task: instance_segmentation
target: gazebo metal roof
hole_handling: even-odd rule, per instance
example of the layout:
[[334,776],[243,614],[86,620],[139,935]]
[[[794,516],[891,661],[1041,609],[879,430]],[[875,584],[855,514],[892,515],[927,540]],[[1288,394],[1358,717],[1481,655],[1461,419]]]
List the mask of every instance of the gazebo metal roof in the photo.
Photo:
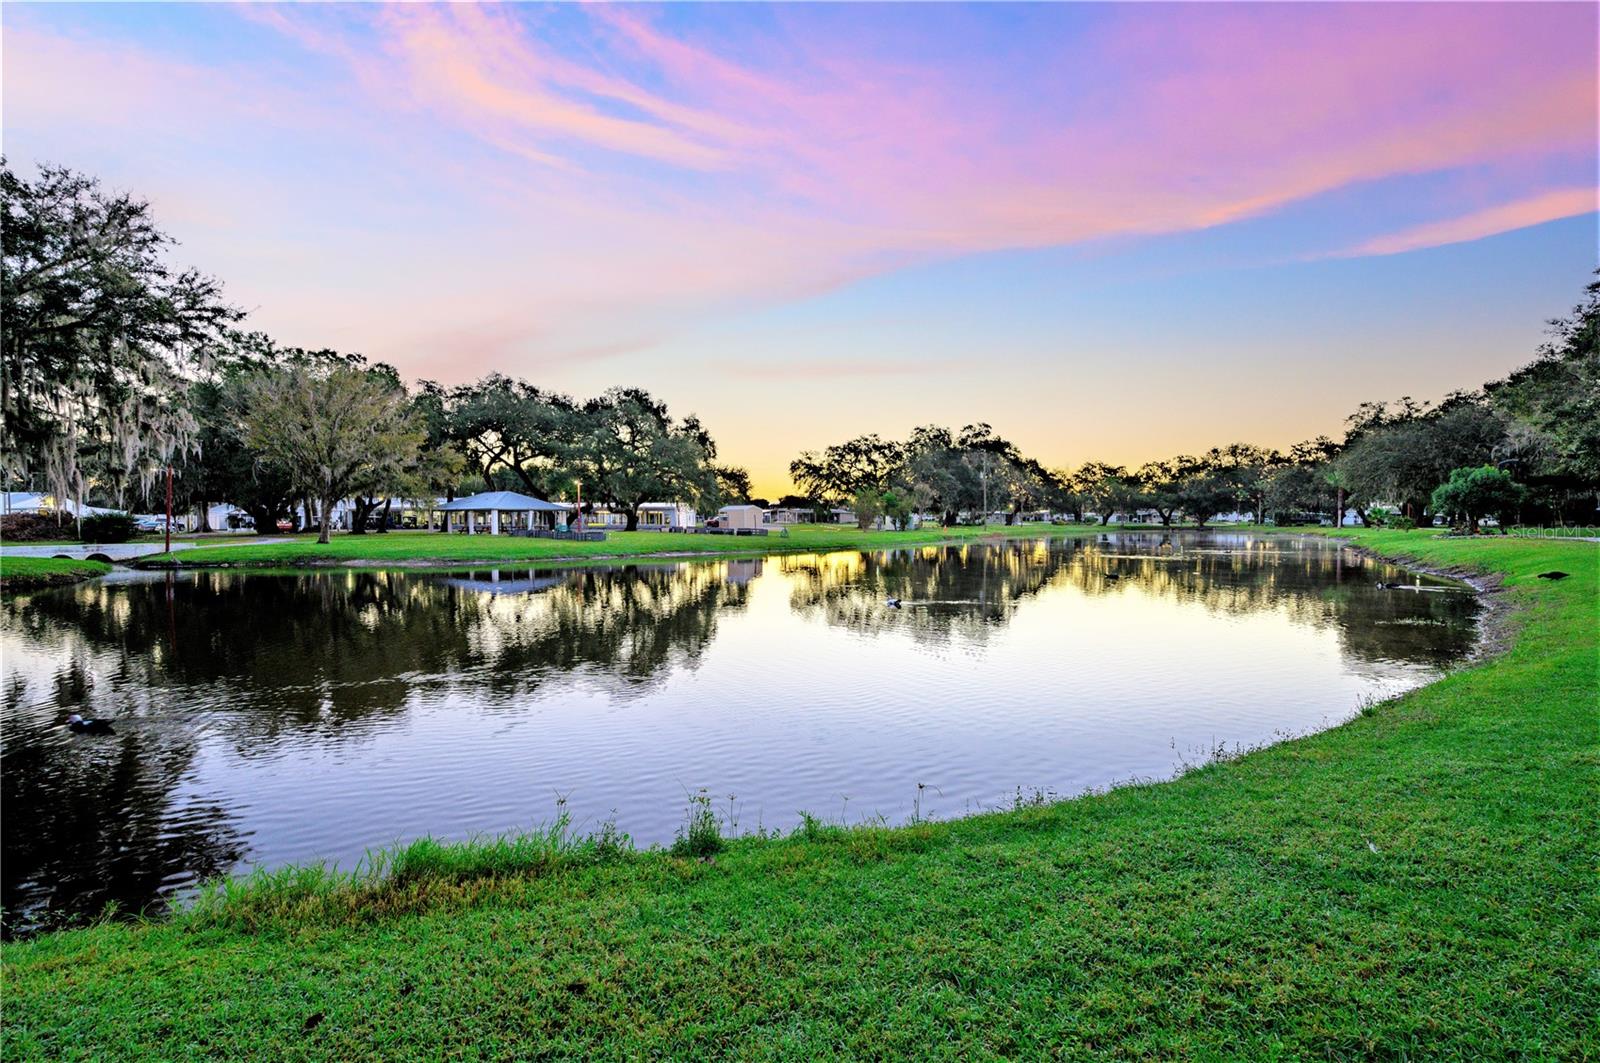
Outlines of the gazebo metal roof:
[[440,511],[471,512],[500,511],[566,511],[567,506],[511,491],[493,491],[457,499],[439,507]]

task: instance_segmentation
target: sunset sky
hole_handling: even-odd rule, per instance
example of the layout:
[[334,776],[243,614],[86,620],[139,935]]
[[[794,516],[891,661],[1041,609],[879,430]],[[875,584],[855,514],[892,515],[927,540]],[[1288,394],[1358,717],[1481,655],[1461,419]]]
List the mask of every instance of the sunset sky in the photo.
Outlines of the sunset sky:
[[1045,463],[1135,462],[1240,439],[1278,447],[1340,426],[1357,402],[1475,386],[1529,359],[1546,320],[1575,304],[1596,262],[1596,5],[528,6],[6,5],[3,14],[4,151],[14,167],[64,163],[151,199],[181,262],[218,276],[254,325],[286,344],[339,347],[396,364],[406,376],[458,383],[495,370],[582,396],[619,384],[643,386],[708,424],[728,461],[750,467],[759,494],[784,492],[794,453],[867,431],[901,437],[917,424],[986,421]]

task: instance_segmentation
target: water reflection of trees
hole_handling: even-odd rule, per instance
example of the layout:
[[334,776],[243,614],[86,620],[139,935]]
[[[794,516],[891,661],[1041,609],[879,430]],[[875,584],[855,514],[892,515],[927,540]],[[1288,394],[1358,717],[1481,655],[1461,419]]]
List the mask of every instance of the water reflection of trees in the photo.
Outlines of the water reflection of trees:
[[[798,612],[821,616],[830,624],[872,633],[890,628],[910,632],[921,641],[944,642],[956,637],[980,643],[992,630],[1008,621],[1021,601],[1040,592],[1060,565],[1057,549],[1045,543],[1013,541],[986,546],[931,546],[866,554],[844,552],[818,555],[788,555],[775,560],[791,585],[791,607]],[[897,598],[910,605],[896,611],[885,606],[888,598]]]
[[673,661],[692,664],[714,635],[719,610],[743,604],[748,591],[719,564],[592,569],[546,574],[502,570],[461,575],[374,572],[273,576],[208,572],[170,582],[87,585],[72,593],[35,596],[18,608],[12,631],[45,640],[68,632],[96,654],[114,653],[116,684],[133,688],[236,687],[256,701],[266,693],[279,724],[330,727],[401,708],[418,680],[470,675],[478,688],[524,693],[552,673],[581,669],[635,688]]
[[[79,916],[94,914],[111,898],[141,907],[175,884],[234,865],[246,848],[226,810],[177,796],[194,763],[201,734],[220,736],[245,757],[271,755],[284,735],[327,737],[367,732],[375,722],[402,711],[415,690],[468,683],[485,703],[512,703],[554,677],[578,672],[622,698],[642,691],[660,670],[676,663],[692,667],[714,636],[720,610],[745,604],[752,562],[592,569],[555,574],[501,571],[454,575],[359,572],[274,576],[209,572],[172,580],[90,584],[15,601],[7,610],[3,793],[8,828],[4,835],[4,904],[11,928],[28,924],[47,905]],[[121,720],[114,736],[83,740],[60,725],[71,711]]]
[[[1470,594],[1378,589],[1378,581],[1410,583],[1413,579],[1394,566],[1362,560],[1335,543],[1249,536],[1188,536],[1163,534],[1105,536],[1090,540],[1007,542],[989,546],[935,547],[864,555],[848,554],[782,558],[781,567],[794,583],[792,605],[798,611],[821,616],[829,623],[865,632],[900,631],[927,641],[979,640],[1046,588],[1070,587],[1088,596],[1126,595],[1196,604],[1210,611],[1235,616],[1275,610],[1292,623],[1336,629],[1345,653],[1359,660],[1394,660],[1438,666],[1456,659],[1470,647],[1477,604]],[[899,610],[884,607],[890,596],[907,603]]]

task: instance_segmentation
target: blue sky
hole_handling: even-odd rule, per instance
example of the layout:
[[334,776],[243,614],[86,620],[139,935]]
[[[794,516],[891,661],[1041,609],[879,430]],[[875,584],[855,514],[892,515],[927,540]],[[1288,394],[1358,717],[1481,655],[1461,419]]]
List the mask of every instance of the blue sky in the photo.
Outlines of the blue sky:
[[1358,401],[1476,386],[1528,359],[1547,319],[1572,305],[1596,262],[1596,8],[1589,5],[1101,5],[247,6],[6,4],[3,120],[11,165],[66,163],[151,199],[183,261],[219,276],[255,325],[288,343],[353,349],[449,384],[496,370],[583,395],[617,384],[649,386],[680,412],[696,411],[766,493],[782,491],[793,454],[868,430],[900,435],[918,423],[987,421],[1053,466],[1098,459],[1129,463],[1242,439],[1280,447],[1339,426]]

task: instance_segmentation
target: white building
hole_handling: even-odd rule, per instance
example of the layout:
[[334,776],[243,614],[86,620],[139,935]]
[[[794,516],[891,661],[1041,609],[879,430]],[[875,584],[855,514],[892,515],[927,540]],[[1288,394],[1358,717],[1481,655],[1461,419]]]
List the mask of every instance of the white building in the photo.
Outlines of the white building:
[[766,525],[766,512],[759,507],[752,505],[732,505],[721,507],[718,512],[718,526],[725,529],[746,530],[760,529]]
[[638,508],[638,529],[643,530],[669,530],[695,527],[698,523],[698,517],[693,507],[683,502],[644,502]]
[[469,534],[483,533],[500,535],[501,531],[526,533],[541,529],[555,529],[557,517],[564,517],[567,511],[565,505],[510,491],[492,491],[457,499],[439,507],[444,516],[443,531],[447,533],[459,530]]
[[[78,511],[77,505],[70,499],[62,500],[59,505],[54,495],[37,492],[5,492],[0,500],[0,513],[53,513],[58,510],[69,515],[75,515]],[[85,505],[81,508],[83,517],[122,511]]]

